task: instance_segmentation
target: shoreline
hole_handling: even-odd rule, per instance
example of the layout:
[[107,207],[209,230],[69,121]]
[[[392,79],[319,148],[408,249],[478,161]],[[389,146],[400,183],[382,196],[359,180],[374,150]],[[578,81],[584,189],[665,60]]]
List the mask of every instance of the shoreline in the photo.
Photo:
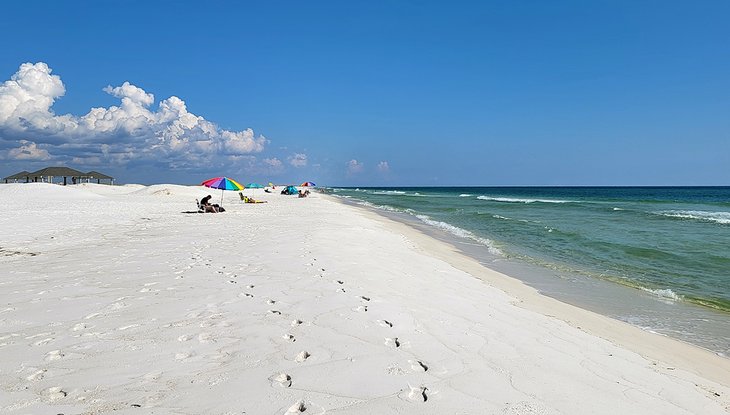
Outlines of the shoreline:
[[438,221],[422,213],[404,211],[376,204],[356,197],[331,195],[347,205],[369,210],[390,220],[403,223],[455,248],[488,268],[516,278],[544,295],[581,308],[628,323],[649,332],[661,334],[705,349],[730,359],[730,313],[704,306],[679,298],[668,298],[661,292],[614,281],[566,267],[556,268],[501,253],[498,243],[472,234],[471,230],[460,228],[450,223]]
[[361,205],[347,202],[337,197],[324,195],[337,202],[366,212],[371,219],[387,222],[391,226],[423,246],[425,251],[480,280],[489,286],[495,287],[518,300],[514,305],[549,316],[553,316],[583,331],[618,344],[651,359],[660,360],[712,379],[717,382],[726,384],[730,376],[730,359],[706,348],[658,333],[648,332],[628,323],[557,299],[540,293],[534,288],[517,278],[490,268],[446,241],[441,241],[406,223],[393,219],[377,210]]

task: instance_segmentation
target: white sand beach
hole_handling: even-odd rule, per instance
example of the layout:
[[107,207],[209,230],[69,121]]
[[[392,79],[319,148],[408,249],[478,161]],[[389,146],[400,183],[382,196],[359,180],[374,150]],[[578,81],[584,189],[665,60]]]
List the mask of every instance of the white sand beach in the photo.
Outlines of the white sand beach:
[[447,245],[406,226],[316,192],[304,199],[256,191],[255,196],[268,204],[242,204],[236,192],[225,192],[225,214],[181,213],[195,210],[195,199],[210,193],[218,200],[220,191],[178,185],[130,186],[83,185],[63,186],[35,183],[0,185],[0,198],[5,202],[0,225],[0,414],[557,414],[724,414],[730,412],[730,359],[542,296],[518,281],[483,267]]

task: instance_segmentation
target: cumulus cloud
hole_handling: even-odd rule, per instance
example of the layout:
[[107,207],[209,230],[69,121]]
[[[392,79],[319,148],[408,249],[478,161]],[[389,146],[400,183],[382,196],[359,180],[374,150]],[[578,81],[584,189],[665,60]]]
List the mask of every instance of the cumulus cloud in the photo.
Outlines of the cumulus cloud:
[[347,173],[351,175],[359,173],[363,171],[364,169],[364,164],[354,159],[353,159],[348,162],[347,163]]
[[275,158],[267,158],[263,160],[264,164],[272,168],[273,168],[277,169],[282,167],[282,163],[279,159]]
[[[163,162],[174,168],[182,168],[202,162],[225,161],[233,156],[262,152],[268,141],[263,135],[256,136],[252,130],[232,131],[224,129],[202,117],[189,112],[184,101],[174,96],[161,101],[156,109],[151,108],[155,101],[154,95],[128,82],[116,87],[108,86],[103,90],[121,101],[119,106],[93,108],[85,115],[56,115],[52,109],[54,102],[66,93],[61,77],[52,74],[52,70],[45,62],[23,63],[11,79],[0,84],[0,147],[15,147],[7,151],[7,157],[15,159],[70,159],[81,162],[96,163],[100,161],[123,164],[133,161]],[[24,137],[23,142],[9,137]]]
[[38,148],[36,144],[25,140],[21,140],[20,143],[21,144],[19,148],[10,149],[8,152],[8,158],[18,160],[46,160],[50,159],[49,153],[44,149]]
[[387,173],[390,171],[390,167],[388,162],[386,161],[380,161],[377,166],[377,170],[382,173]]
[[307,154],[297,153],[288,158],[289,164],[295,167],[304,167],[306,166],[308,161],[307,158]]

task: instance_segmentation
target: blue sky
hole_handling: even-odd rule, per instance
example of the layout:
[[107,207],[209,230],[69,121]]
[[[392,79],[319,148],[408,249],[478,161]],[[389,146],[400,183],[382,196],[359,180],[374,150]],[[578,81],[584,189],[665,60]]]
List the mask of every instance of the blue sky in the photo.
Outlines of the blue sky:
[[126,183],[196,183],[212,176],[227,175],[239,180],[287,183],[308,180],[327,185],[730,185],[730,2],[620,1],[341,2],[27,2],[4,5],[0,20],[2,31],[0,66],[0,176],[57,164],[109,173]]

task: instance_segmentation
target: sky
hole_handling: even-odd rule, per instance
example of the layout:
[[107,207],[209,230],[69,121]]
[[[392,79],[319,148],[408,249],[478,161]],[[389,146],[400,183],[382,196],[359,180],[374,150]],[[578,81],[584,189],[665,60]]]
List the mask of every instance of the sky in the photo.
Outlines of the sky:
[[730,2],[726,1],[414,1],[267,1],[263,2],[137,1],[42,2],[29,0],[4,4],[0,22],[0,177],[54,165],[105,172],[121,183],[168,183],[195,184],[213,176],[229,176],[241,182],[296,183],[309,180],[323,186],[590,185],[730,185]]

